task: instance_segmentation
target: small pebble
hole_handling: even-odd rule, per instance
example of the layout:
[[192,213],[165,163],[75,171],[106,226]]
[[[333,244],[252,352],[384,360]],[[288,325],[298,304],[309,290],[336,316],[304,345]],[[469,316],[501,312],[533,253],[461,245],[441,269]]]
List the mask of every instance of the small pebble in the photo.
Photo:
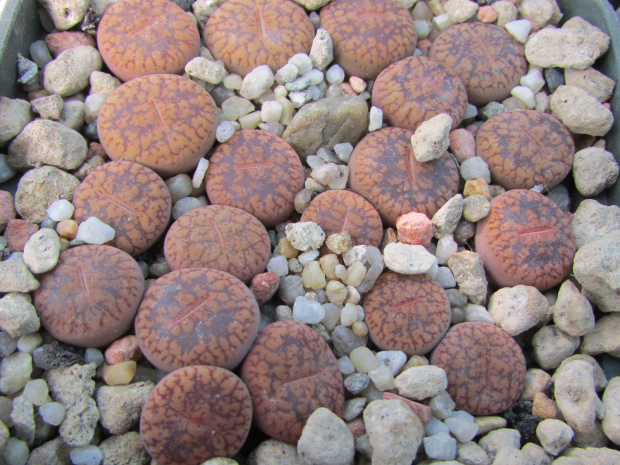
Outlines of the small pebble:
[[536,106],[536,101],[534,93],[529,87],[523,86],[515,86],[511,91],[511,95],[516,98],[520,100],[528,109],[534,109]]
[[417,245],[410,245],[402,243],[392,243],[387,245],[384,251],[384,261],[387,268],[398,273],[405,274],[421,274],[429,272],[437,263],[436,257],[429,253],[423,246]]
[[86,446],[82,446],[71,450],[70,454],[70,458],[73,465],[99,465],[103,457],[101,450],[95,445],[90,445]]
[[106,366],[103,371],[102,377],[105,383],[110,386],[122,385],[126,385],[130,383],[134,376],[136,371],[136,361],[126,361],[118,364]]
[[526,42],[532,27],[532,23],[526,19],[522,19],[518,20],[512,21],[504,25],[506,29],[519,43],[524,43]]
[[383,122],[383,112],[379,107],[372,106],[369,113],[369,120],[368,131],[370,132],[375,131],[382,128]]
[[326,79],[329,84],[333,84],[337,85],[344,82],[345,74],[344,70],[338,65],[334,64],[328,69],[326,73]]
[[115,230],[95,217],[90,217],[79,225],[79,228],[75,238],[88,244],[103,244],[112,240],[115,236]]
[[65,220],[69,220],[72,216],[74,211],[74,207],[72,203],[65,199],[61,199],[53,202],[47,209],[47,213],[50,218],[55,221],[59,222]]
[[97,367],[101,365],[104,360],[104,356],[100,349],[94,348],[87,348],[84,355],[85,362],[89,364],[94,363]]
[[306,297],[300,296],[295,299],[293,307],[293,320],[301,323],[310,324],[318,324],[325,316],[325,311],[319,302],[308,300]]
[[414,156],[418,162],[426,162],[437,159],[444,155],[449,146],[450,141],[449,136],[452,123],[452,118],[446,114],[439,114],[424,122],[417,128],[411,138],[411,142]]
[[61,403],[55,402],[50,402],[39,407],[39,413],[44,421],[49,424],[53,426],[57,426],[61,424],[65,417],[66,412],[65,408]]
[[450,436],[447,432],[440,432],[438,433],[424,438],[423,442],[425,451],[428,458],[438,460],[446,461],[455,459],[457,451],[457,443],[455,439]]
[[209,160],[202,157],[199,161],[192,178],[192,188],[196,189],[200,188],[204,180],[206,172],[209,166]]

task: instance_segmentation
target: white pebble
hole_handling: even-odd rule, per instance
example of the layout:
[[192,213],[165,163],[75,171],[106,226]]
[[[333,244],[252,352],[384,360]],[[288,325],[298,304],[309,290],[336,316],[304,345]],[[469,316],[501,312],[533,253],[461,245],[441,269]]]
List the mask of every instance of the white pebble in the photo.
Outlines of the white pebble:
[[448,267],[443,266],[438,268],[438,270],[434,278],[441,284],[444,289],[452,288],[456,287],[456,281],[452,272]]
[[216,133],[216,138],[218,142],[222,143],[228,140],[234,135],[235,131],[235,127],[231,121],[224,121],[217,126]]
[[2,453],[2,457],[6,465],[25,465],[28,459],[29,451],[27,443],[24,441],[11,437],[6,441],[6,445]]
[[205,159],[206,158],[201,158],[198,163],[192,178],[192,185],[195,189],[199,188],[204,180],[205,175],[207,170],[209,166],[209,160]]
[[30,54],[33,60],[37,65],[40,69],[44,69],[47,64],[53,59],[47,46],[44,40],[37,40],[30,45]]
[[328,69],[326,73],[326,79],[328,83],[336,85],[340,84],[344,82],[345,74],[344,70],[339,65],[335,64]]
[[177,201],[190,195],[193,189],[192,181],[190,177],[186,174],[179,174],[166,180],[165,183],[169,191],[171,198],[171,203],[173,204],[177,202]]
[[505,25],[506,30],[518,41],[521,43],[525,43],[526,42],[532,27],[532,23],[526,19],[522,19],[509,22]]
[[74,211],[74,207],[72,203],[65,199],[61,199],[53,202],[47,209],[47,213],[50,218],[55,221],[61,221],[71,219]]
[[428,421],[424,423],[425,435],[428,436],[432,436],[442,432],[449,433],[449,428],[440,420],[432,416]]
[[72,449],[70,453],[70,458],[73,465],[99,465],[103,457],[101,450],[95,445],[86,445],[88,446],[83,446]]
[[439,31],[443,31],[447,29],[455,24],[448,13],[444,13],[434,17],[432,21],[436,26]]
[[312,261],[317,259],[319,256],[319,251],[317,250],[310,250],[301,254],[297,257],[301,265],[305,267],[306,266]]
[[348,142],[344,143],[339,143],[334,146],[334,151],[339,160],[344,163],[348,163],[353,150],[352,144]]
[[42,344],[43,340],[41,334],[37,332],[33,333],[27,334],[20,337],[17,343],[17,349],[21,352],[32,354],[33,351]]
[[379,107],[372,106],[369,113],[369,121],[368,132],[377,131],[375,130],[381,129],[383,122],[383,112]]
[[454,239],[453,235],[449,234],[439,239],[437,244],[436,255],[439,265],[446,265],[450,257],[453,253],[457,253],[458,249],[458,245]]
[[299,108],[311,100],[313,96],[311,91],[294,91],[289,94],[289,98],[294,108]]
[[186,213],[197,208],[208,205],[207,200],[205,196],[197,197],[186,197],[179,200],[173,205],[172,210],[172,215],[174,221]]
[[291,63],[287,63],[287,64],[280,68],[276,73],[275,77],[277,82],[281,84],[291,82],[297,78],[298,74],[298,69],[295,65]]
[[468,104],[467,107],[464,117],[464,119],[467,119],[474,118],[478,115],[478,111],[477,107],[471,104]]
[[273,73],[268,65],[261,65],[254,69],[244,77],[239,94],[244,98],[251,100],[259,97],[269,90],[276,80]]
[[353,304],[348,303],[342,308],[340,316],[340,321],[342,325],[348,327],[352,325],[357,319],[358,315],[358,311],[357,306]]
[[241,87],[243,79],[240,75],[236,74],[229,74],[223,79],[223,83],[226,88],[232,90],[239,90]]
[[339,359],[338,360],[338,364],[340,372],[344,375],[348,375],[353,373],[355,372],[355,368],[348,356],[344,356]]
[[384,365],[389,369],[393,376],[397,376],[407,361],[407,357],[404,352],[400,351],[390,350],[392,351],[381,351],[376,354],[377,360]]
[[99,349],[95,348],[87,348],[84,357],[87,364],[93,363],[97,366],[99,366],[103,363],[104,359],[103,353]]
[[423,440],[424,449],[428,458],[443,461],[450,461],[455,459],[457,450],[457,444],[455,439],[450,436],[447,432],[440,432],[434,435],[426,437]]
[[325,316],[325,312],[320,302],[308,300],[305,296],[300,296],[295,299],[293,310],[293,319],[298,322],[308,324],[318,324]]
[[376,388],[380,391],[385,391],[394,389],[394,377],[387,367],[381,364],[378,367],[368,372],[368,375],[373,382]]
[[22,394],[24,398],[33,404],[39,406],[43,405],[46,401],[48,397],[49,391],[48,386],[45,380],[41,379],[36,379],[30,381],[26,383]]
[[545,85],[545,81],[542,74],[540,70],[536,68],[534,68],[525,75],[520,79],[520,84],[527,87],[531,89],[534,94],[538,93]]
[[64,420],[66,414],[66,410],[64,406],[57,402],[51,402],[41,406],[39,409],[39,413],[44,422],[53,426],[57,426],[61,424]]
[[288,275],[288,263],[287,258],[281,255],[276,256],[271,258],[267,265],[267,272],[274,272],[280,277]]
[[473,157],[468,159],[461,163],[459,170],[461,177],[465,180],[472,180],[478,178],[483,178],[489,185],[491,182],[491,178],[490,171],[488,165],[483,158],[479,157]]
[[84,242],[88,244],[103,244],[112,240],[115,236],[115,230],[110,226],[104,223],[96,217],[90,217],[80,224],[77,232],[76,239]]
[[312,69],[312,62],[310,58],[307,54],[303,53],[296,54],[288,60],[288,63],[295,65],[297,67],[299,74],[303,75],[304,74]]
[[315,86],[323,82],[324,77],[323,72],[317,69],[311,69],[311,70],[304,74],[304,77],[308,79],[310,87],[311,86]]
[[511,91],[511,96],[515,97],[524,103],[528,109],[532,109],[536,107],[536,102],[534,92],[529,87],[523,86],[515,86]]
[[307,89],[309,93],[310,92],[312,101],[316,101],[322,97],[322,93],[320,89],[315,85],[312,85]]
[[261,119],[265,122],[279,122],[282,112],[282,106],[279,102],[275,101],[268,101],[263,103],[261,110]]
[[472,420],[462,415],[456,415],[445,419],[444,422],[454,436],[462,443],[472,440],[479,431],[479,426]]
[[431,31],[431,26],[427,20],[414,20],[414,23],[418,39],[422,39],[427,38]]

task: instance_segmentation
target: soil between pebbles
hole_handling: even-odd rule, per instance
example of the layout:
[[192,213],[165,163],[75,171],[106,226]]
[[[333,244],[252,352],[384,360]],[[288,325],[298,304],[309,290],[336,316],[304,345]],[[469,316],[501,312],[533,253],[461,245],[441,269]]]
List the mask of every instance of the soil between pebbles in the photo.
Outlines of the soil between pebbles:
[[[304,407],[288,412],[298,420],[294,430],[277,436],[294,443],[300,433],[299,458],[295,446],[272,441],[259,431],[272,417],[255,420],[247,441],[247,398],[232,438],[214,439],[205,448],[223,453],[202,452],[197,445],[186,453],[196,465],[213,456],[233,455],[238,464],[269,464],[269,447],[290,458],[289,463],[348,463],[355,452],[357,463],[604,463],[620,462],[620,400],[617,396],[620,326],[615,313],[620,307],[614,270],[620,267],[620,208],[603,206],[594,200],[571,206],[567,187],[574,187],[564,165],[551,184],[559,187],[533,186],[558,205],[566,216],[557,222],[571,223],[574,235],[590,237],[575,258],[576,282],[565,268],[555,287],[543,294],[528,286],[499,289],[489,284],[475,247],[474,224],[493,213],[491,201],[505,190],[476,151],[474,137],[485,121],[508,110],[538,110],[552,113],[570,127],[577,151],[591,147],[604,151],[604,140],[588,134],[600,135],[608,123],[601,88],[611,84],[598,75],[573,91],[572,108],[566,99],[555,101],[553,92],[565,82],[556,57],[540,57],[524,44],[530,67],[510,98],[476,109],[458,101],[457,121],[441,133],[440,128],[421,126],[416,134],[437,146],[435,159],[460,162],[460,186],[431,186],[414,167],[435,162],[415,161],[416,154],[408,145],[411,130],[434,115],[432,107],[422,120],[408,124],[404,170],[408,183],[416,181],[430,200],[417,210],[427,213],[435,239],[428,248],[403,240],[404,237],[416,237],[393,227],[399,214],[375,204],[371,194],[366,197],[386,222],[380,246],[357,246],[343,227],[324,232],[299,217],[320,193],[352,188],[357,147],[386,123],[382,121],[380,99],[370,99],[391,86],[346,75],[333,64],[329,36],[319,28],[309,55],[278,58],[278,65],[237,70],[247,75],[231,75],[203,48],[194,68],[188,65],[187,74],[211,94],[219,110],[216,151],[240,129],[257,129],[281,136],[288,125],[294,126],[297,150],[303,153],[304,187],[299,186],[294,199],[295,212],[283,223],[264,222],[271,241],[271,258],[262,257],[248,275],[239,272],[256,296],[277,295],[260,306],[262,328],[273,321],[294,320],[319,334],[337,356],[347,400],[342,411],[339,405],[327,405],[346,421],[316,411],[312,416],[302,389],[280,392],[268,401],[287,409],[287,401]],[[97,112],[120,82],[76,54],[64,70],[69,80],[83,81],[76,97],[56,86],[64,71],[45,66],[46,90],[40,90],[36,77],[26,83],[33,110],[44,120],[58,121],[82,133],[61,133],[58,127],[51,133],[64,141],[60,146],[20,133],[34,115],[4,97],[0,103],[0,127],[7,142],[22,137],[0,160],[0,175],[11,177],[11,166],[34,167],[27,175],[34,179],[19,185],[14,209],[3,205],[0,224],[11,223],[0,240],[0,463],[150,463],[136,433],[140,411],[146,402],[150,411],[165,401],[144,395],[144,382],[150,390],[167,373],[154,369],[142,356],[131,330],[106,349],[110,341],[85,343],[92,335],[62,342],[91,347],[86,350],[58,343],[47,331],[38,331],[46,316],[37,301],[47,279],[62,265],[61,250],[79,251],[84,243],[110,242],[105,226],[91,232],[71,218],[73,212],[55,203],[45,220],[31,218],[25,212],[49,207],[59,197],[72,199],[75,189],[66,194],[60,175],[71,176],[76,184],[109,160],[97,137]],[[481,367],[482,377],[509,375],[490,385],[501,387],[491,397],[501,399],[482,409],[489,417],[472,417],[466,411],[456,411],[446,391],[466,410],[465,393],[471,386],[444,385],[446,374],[405,345],[382,351],[369,341],[364,295],[386,267],[404,280],[413,273],[445,290],[453,329],[461,323],[511,327],[511,351],[517,360],[523,350],[527,365],[523,394],[515,388],[523,379],[522,366],[491,362],[488,353],[480,355],[486,364],[467,358],[474,351],[458,354],[459,374],[468,363]],[[512,25],[505,29],[525,43],[531,26],[533,34],[547,24],[558,24],[553,0],[478,3],[466,0],[403,2],[402,11],[414,18],[418,35],[415,55],[428,55],[432,41],[451,25],[477,19],[489,22],[490,7],[499,21]],[[354,95],[367,101],[370,122],[361,142],[337,129],[352,123],[331,121],[334,111],[312,113],[312,106],[320,98]],[[166,178],[175,219],[214,200],[205,194],[205,159],[193,171]],[[87,2],[78,2],[59,17],[59,6],[53,0],[43,2],[49,16],[45,21],[74,34],[60,39],[60,49],[85,42],[94,29],[80,34],[80,26],[98,17],[96,1],[86,14]],[[618,179],[618,165],[611,159],[597,158],[597,166],[578,166],[571,160],[576,185],[600,193]],[[164,255],[164,228],[160,240],[134,260],[134,275],[140,267],[148,287],[177,266],[169,266]],[[605,48],[605,37],[578,21],[558,32],[593,37],[586,44],[588,54],[598,56]],[[222,2],[197,1],[192,8],[201,33],[206,23],[209,34],[224,43],[207,21]],[[257,16],[248,19],[258,32],[270,38],[270,21],[286,30],[287,24],[272,11],[265,15],[258,5]],[[200,417],[202,411],[176,412],[180,424],[190,423],[193,436],[210,420]],[[299,15],[299,10],[316,26],[324,2],[299,1],[307,10],[289,3]],[[370,167],[363,182],[372,187],[390,166]],[[67,175],[68,169],[53,162],[72,152],[78,168]],[[99,291],[82,273],[74,279],[88,296]],[[112,435],[97,425],[118,421],[128,426]],[[116,403],[99,401],[104,388],[118,389]],[[31,53],[42,69],[47,59],[41,43]],[[246,201],[259,206],[270,201],[263,190]],[[115,291],[104,276],[95,280],[104,293]],[[316,427],[333,430],[334,450]],[[45,176],[37,176],[40,165],[60,166],[57,174],[46,167]],[[217,56],[236,57],[243,50],[214,52]],[[193,397],[174,400],[190,411]],[[546,140],[533,140],[530,134],[523,143],[540,147]],[[115,202],[111,191],[106,198],[127,212],[132,206]],[[387,96],[397,110],[397,86]],[[150,429],[141,443],[158,443]],[[295,121],[295,111],[303,107],[305,121]],[[90,142],[87,155],[74,140]],[[308,156],[303,145],[323,147]],[[221,420],[230,410],[214,405]],[[498,296],[502,292],[514,292],[514,298],[502,300]],[[64,421],[47,412],[67,412]],[[62,306],[56,312],[56,324],[62,323]],[[259,172],[252,181],[267,184]],[[559,245],[572,249],[571,237]],[[209,459],[205,464],[236,463]],[[141,33],[154,25],[137,24]],[[191,315],[202,306],[183,308]],[[224,246],[216,228],[214,242]],[[529,24],[512,24],[510,20],[525,19]],[[322,134],[311,133],[313,128],[323,125]],[[199,437],[181,437],[182,440],[199,441]],[[66,24],[74,13],[79,20]],[[516,377],[520,382],[507,382],[505,378]],[[289,372],[277,371],[282,380]],[[403,76],[393,77],[401,85]]]

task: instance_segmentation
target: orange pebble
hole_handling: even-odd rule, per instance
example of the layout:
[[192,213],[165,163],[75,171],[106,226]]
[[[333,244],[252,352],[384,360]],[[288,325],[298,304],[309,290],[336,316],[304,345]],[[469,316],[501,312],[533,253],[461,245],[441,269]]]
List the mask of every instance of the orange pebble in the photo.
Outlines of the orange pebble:
[[63,220],[58,223],[56,227],[56,231],[59,235],[67,238],[71,240],[75,238],[78,231],[78,223],[74,220]]
[[133,335],[129,335],[113,342],[104,353],[106,362],[112,365],[128,361],[137,361],[142,357],[142,353],[138,344],[137,336]]
[[498,16],[497,12],[490,6],[486,5],[481,7],[478,11],[477,15],[479,20],[485,23],[492,23],[496,21]]
[[351,87],[356,93],[360,93],[364,91],[366,89],[367,85],[365,81],[361,78],[356,76],[351,76],[350,80],[349,78],[349,83]]

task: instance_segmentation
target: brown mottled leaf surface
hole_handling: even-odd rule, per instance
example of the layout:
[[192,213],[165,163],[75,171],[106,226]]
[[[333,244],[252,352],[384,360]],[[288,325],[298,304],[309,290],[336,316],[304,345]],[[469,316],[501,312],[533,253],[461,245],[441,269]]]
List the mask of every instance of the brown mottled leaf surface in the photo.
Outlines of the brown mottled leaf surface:
[[543,185],[548,191],[561,182],[571,170],[575,151],[575,146],[571,133],[556,117],[534,110],[508,111],[492,117],[481,126],[476,135],[476,154],[485,160],[489,167],[494,182],[508,189],[529,189],[537,185]]
[[394,226],[399,215],[414,211],[426,214],[429,218],[451,198],[458,193],[459,177],[457,166],[448,154],[430,162],[420,163],[415,158],[410,140],[413,131],[391,127],[372,132],[362,139],[355,148],[349,161],[351,189],[365,198],[377,209],[386,225]]
[[483,105],[492,101],[501,101],[510,96],[511,89],[519,85],[520,78],[527,73],[527,63],[524,51],[524,46],[517,41],[503,28],[493,24],[487,24],[479,22],[466,22],[451,27],[442,32],[433,42],[429,52],[429,57],[438,61],[455,72],[462,80],[466,87],[470,103],[474,105]]
[[386,67],[396,61],[413,54],[417,41],[415,26],[410,12],[405,9],[400,2],[393,0],[334,0],[326,5],[321,11],[321,27],[328,31],[334,43],[334,62],[340,65],[348,75],[361,77],[365,79],[374,79]]
[[275,439],[291,443],[296,443],[309,416],[319,407],[326,407],[341,417],[344,407],[344,389],[342,377],[334,354],[322,337],[306,325],[292,321],[280,321],[269,325],[261,331],[242,365],[241,376],[251,393],[254,411],[254,423],[263,431]]
[[98,132],[100,141],[109,157],[114,160],[123,159],[140,163],[152,169],[164,177],[187,172],[196,167],[199,159],[205,155],[215,142],[215,133],[219,120],[215,103],[210,94],[190,79],[170,74],[141,76],[118,87],[107,99],[101,109],[98,119]]
[[479,322],[456,324],[446,334],[431,355],[430,363],[445,369],[448,379],[448,392],[456,404],[457,409],[463,409],[473,415],[493,415],[508,408],[519,399],[525,384],[526,363],[522,350],[513,338],[500,328],[492,324]]
[[164,246],[165,257],[172,270],[187,268],[211,268],[227,272],[247,283],[254,276],[264,270],[270,257],[271,247],[268,233],[264,226],[253,216],[237,208],[219,205],[212,205],[195,209],[183,215],[174,222],[166,235]]
[[435,60],[422,56],[410,56],[392,64],[383,70],[376,79],[372,93],[372,105],[382,109],[386,121],[391,125],[414,130],[422,123],[441,113],[448,114],[452,119],[452,130],[459,126],[464,116],[467,108],[467,95],[465,86],[462,81],[454,71]]
[[260,316],[257,302],[250,290],[234,276],[218,270],[199,268],[187,268],[166,274],[149,287],[138,310],[135,322],[136,335],[142,352],[153,365],[165,371],[192,365],[210,365],[233,369],[239,364],[248,351],[258,332]]
[[209,199],[213,204],[230,206],[242,209],[258,218],[267,228],[287,220],[293,212],[295,195],[303,188],[304,178],[302,164],[295,150],[281,138],[269,132],[260,130],[243,130],[237,132],[227,141],[216,148],[210,158],[210,164],[206,177],[206,189]]
[[409,356],[414,355],[423,355],[431,351],[448,329],[451,318],[450,304],[443,288],[437,281],[427,275],[405,275],[389,272],[381,275],[371,290],[364,296],[363,305],[365,312],[365,320],[369,330],[369,335],[375,345],[383,350],[396,350],[405,352]]
[[154,244],[167,227],[171,211],[171,201],[168,189],[164,181],[154,172],[141,164],[125,161],[113,161],[100,166],[84,179],[74,195],[73,202],[75,208],[74,219],[80,223],[93,216],[115,229],[115,238],[107,244],[118,248],[133,256],[142,253]]
[[147,2],[139,0],[124,0],[109,6],[98,27],[97,36],[98,47],[103,59],[110,70],[122,80],[127,81],[142,75],[168,73],[179,74],[183,73],[185,65],[200,53],[200,36],[195,22],[179,7],[171,1],[161,0],[151,0]]
[[252,417],[252,406],[248,389],[236,375],[223,368],[208,366],[192,366],[179,369],[169,374],[160,381],[151,393],[144,406],[140,424],[140,437],[149,454],[161,465],[198,465],[209,459],[217,457],[231,457],[239,451],[249,433]]
[[553,201],[541,194],[528,190],[516,189],[504,193],[492,200],[490,214],[478,223],[475,238],[476,251],[483,261],[488,276],[500,287],[515,286],[520,284],[533,286],[542,291],[561,283],[571,270],[576,247],[570,221]]
[[205,43],[216,59],[223,61],[228,71],[244,76],[258,66],[266,64],[275,72],[297,53],[309,53],[314,36],[313,26],[303,8],[289,0],[228,0],[217,8],[206,24],[204,32]]
[[55,268],[40,278],[41,285],[34,293],[33,301],[44,328],[53,336],[63,342],[81,347],[101,347],[117,339],[130,329],[144,292],[144,278],[141,269],[136,261],[126,253],[114,247],[103,245],[83,245],[63,251]]

